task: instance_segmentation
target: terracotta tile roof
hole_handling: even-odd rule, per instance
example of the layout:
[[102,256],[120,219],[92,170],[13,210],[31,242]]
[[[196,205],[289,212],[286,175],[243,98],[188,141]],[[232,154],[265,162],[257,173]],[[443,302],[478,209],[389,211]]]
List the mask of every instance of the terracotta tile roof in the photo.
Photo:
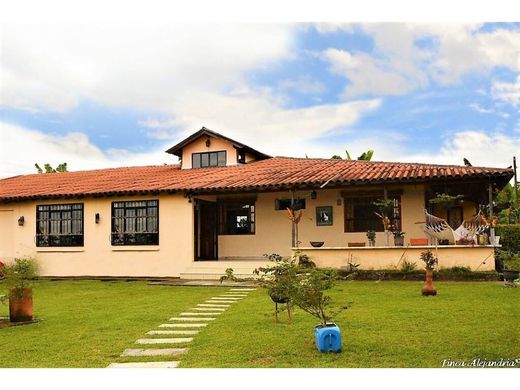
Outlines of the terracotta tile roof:
[[0,201],[10,201],[34,198],[44,198],[84,196],[95,196],[162,191],[223,192],[253,190],[272,190],[286,188],[320,186],[328,182],[327,186],[337,186],[358,183],[420,182],[450,179],[492,178],[504,184],[513,177],[513,169],[438,165],[411,163],[373,162],[353,160],[312,159],[277,157],[238,166],[230,167],[191,169],[182,170],[179,165],[173,165],[130,167],[48,174],[37,174],[18,176],[0,180]]

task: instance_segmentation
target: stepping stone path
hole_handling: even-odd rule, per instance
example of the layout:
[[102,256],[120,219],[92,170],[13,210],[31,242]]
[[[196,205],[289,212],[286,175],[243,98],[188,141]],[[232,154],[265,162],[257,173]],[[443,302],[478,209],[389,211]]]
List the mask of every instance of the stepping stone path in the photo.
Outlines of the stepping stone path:
[[[194,338],[184,336],[196,336],[199,332],[198,328],[206,328],[210,322],[219,319],[212,316],[220,316],[229,308],[231,303],[237,303],[248,295],[255,288],[231,288],[222,295],[208,299],[203,304],[198,304],[188,312],[181,312],[179,317],[173,317],[168,320],[172,322],[158,325],[161,330],[149,330],[146,335],[153,336],[157,335],[164,336],[174,336],[159,338],[149,337],[136,340],[135,344],[148,345],[189,344]],[[160,348],[148,349],[130,348],[123,351],[120,357],[178,356],[187,352],[189,348]],[[178,366],[180,362],[176,360],[170,361],[112,363],[106,368],[174,368]],[[174,328],[174,330],[166,330],[163,328]]]

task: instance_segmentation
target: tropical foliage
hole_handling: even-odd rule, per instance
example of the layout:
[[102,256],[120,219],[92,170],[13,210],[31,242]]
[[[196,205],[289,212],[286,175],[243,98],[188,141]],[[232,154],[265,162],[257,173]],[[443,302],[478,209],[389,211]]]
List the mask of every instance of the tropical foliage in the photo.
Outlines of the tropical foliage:
[[37,171],[39,174],[44,173],[50,173],[67,172],[67,162],[60,164],[55,168],[52,167],[49,163],[45,163],[43,169],[36,163],[35,162],[35,167]]

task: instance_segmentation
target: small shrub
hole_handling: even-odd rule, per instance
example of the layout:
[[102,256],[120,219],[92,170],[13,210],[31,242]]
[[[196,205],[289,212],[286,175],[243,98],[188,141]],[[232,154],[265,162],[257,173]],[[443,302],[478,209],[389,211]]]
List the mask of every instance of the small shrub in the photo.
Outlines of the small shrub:
[[501,237],[500,242],[503,251],[511,252],[515,253],[520,254],[520,224],[512,224],[510,225],[498,225],[495,231],[496,235]]
[[223,281],[228,280],[232,281],[236,281],[239,279],[234,275],[234,271],[233,268],[227,268],[225,271],[225,275],[221,276],[220,279],[220,283],[223,283]]
[[470,273],[472,272],[470,267],[464,266],[454,266],[452,267],[442,268],[442,272],[447,273],[456,273],[461,274],[466,273]]
[[23,297],[23,290],[30,287],[30,280],[34,278],[38,275],[38,265],[35,259],[31,258],[16,258],[13,263],[2,266],[2,271],[4,278],[4,283],[8,290],[10,296],[14,296]]
[[317,318],[322,326],[326,326],[329,320],[340,311],[347,309],[347,306],[342,307],[339,311],[332,313],[328,308],[332,300],[330,296],[324,294],[325,291],[331,289],[334,285],[337,278],[337,273],[333,270],[329,270],[311,269],[309,272],[299,277],[299,281],[292,292],[292,302],[299,308]]
[[405,259],[406,260],[403,260],[400,270],[404,273],[408,273],[412,272],[416,270],[417,266],[416,262],[412,262]]

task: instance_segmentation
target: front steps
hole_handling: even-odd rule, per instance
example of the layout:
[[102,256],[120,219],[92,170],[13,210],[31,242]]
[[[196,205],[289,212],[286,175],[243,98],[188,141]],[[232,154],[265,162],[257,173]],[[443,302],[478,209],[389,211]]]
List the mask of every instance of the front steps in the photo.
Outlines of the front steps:
[[255,278],[259,276],[253,274],[253,272],[256,268],[265,267],[271,263],[269,260],[230,260],[208,261],[194,261],[185,271],[180,274],[180,279],[203,280],[219,280],[221,276],[224,276],[227,268],[232,268],[234,272],[234,276],[238,278]]

